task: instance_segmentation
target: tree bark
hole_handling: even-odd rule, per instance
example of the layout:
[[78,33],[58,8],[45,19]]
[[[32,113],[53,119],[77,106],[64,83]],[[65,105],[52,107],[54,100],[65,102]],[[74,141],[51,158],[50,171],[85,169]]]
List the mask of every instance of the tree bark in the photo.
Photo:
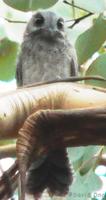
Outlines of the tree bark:
[[[36,160],[49,152],[49,151],[63,147],[81,146],[106,144],[106,91],[99,88],[94,88],[74,83],[53,83],[53,84],[29,88],[23,88],[7,94],[0,98],[0,139],[15,138],[18,136],[17,147],[17,152],[19,168],[21,175],[21,181],[23,188],[23,198],[25,193],[24,187],[26,170],[30,164],[32,158]],[[17,185],[16,180],[18,175],[19,174],[15,172],[19,169],[16,161],[16,165],[13,166],[7,174],[15,180],[14,184]],[[3,197],[6,185],[2,175],[0,182],[4,189],[0,193]],[[11,195],[9,190],[7,196]]]
[[94,107],[95,108],[99,106],[103,107],[106,106],[106,94],[105,90],[102,92],[96,90],[101,90],[98,88],[90,87],[82,85],[83,84],[69,83],[55,83],[51,84],[42,86],[27,88],[19,89],[13,92],[8,93],[3,96],[0,96],[0,139],[17,138],[18,132],[24,122],[29,115],[39,110],[44,109],[44,110],[49,109],[54,110],[59,109],[64,110],[81,108]]

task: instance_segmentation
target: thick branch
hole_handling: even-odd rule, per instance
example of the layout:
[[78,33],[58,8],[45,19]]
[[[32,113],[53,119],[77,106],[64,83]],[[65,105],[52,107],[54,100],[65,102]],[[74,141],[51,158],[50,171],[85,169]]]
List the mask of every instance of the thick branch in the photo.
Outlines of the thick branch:
[[[26,89],[26,88],[18,90],[8,94],[3,97],[0,97],[0,133],[2,138],[9,137],[17,137],[18,130],[22,125],[26,118],[27,119],[23,127],[24,128],[20,130],[20,134],[17,145],[17,149],[19,164],[23,182],[25,182],[25,173],[33,157],[33,152],[35,160],[46,153],[48,153],[51,149],[55,149],[59,147],[76,146],[94,144],[106,144],[105,132],[106,134],[106,94],[105,89],[103,92],[95,90],[90,87],[84,86],[80,84],[70,83],[57,83],[55,84],[35,87]],[[38,111],[43,108],[43,111]],[[3,184],[3,180],[1,183]]]
[[[17,149],[20,169],[22,177],[23,182],[25,183],[25,173],[23,178],[23,172],[28,166],[28,162],[33,158],[33,154],[36,161],[38,157],[40,157],[46,153],[46,154],[51,150],[61,147],[86,145],[93,144],[106,144],[106,107],[102,108],[94,109],[93,108],[79,109],[69,111],[65,110],[66,111],[54,110],[56,111],[51,110],[39,111],[31,115],[26,121],[23,127],[20,131],[20,134],[17,145]],[[0,192],[0,196],[4,198],[5,194],[8,198],[12,192],[5,189],[9,180],[12,185],[13,191],[17,185],[17,181],[18,173],[16,173],[18,169],[17,162],[5,173],[4,173],[0,180],[1,189]]]
[[38,111],[40,109],[54,109],[52,110],[59,109],[70,109],[75,108],[75,109],[79,108],[94,107],[102,106],[106,106],[106,94],[104,89],[104,92],[96,91],[96,89],[91,87],[84,86],[80,84],[72,83],[53,83],[53,84],[35,87],[20,89],[0,97],[0,138],[6,139],[9,138],[13,138],[17,137],[18,131],[21,127],[27,117],[34,112]]
[[85,145],[83,146],[90,145],[101,145],[106,144],[106,107],[103,107],[99,108],[92,108],[78,109],[74,109],[69,111],[65,110],[64,111],[60,110],[49,110],[39,111],[35,113],[28,117],[19,133],[19,137],[17,143],[17,152],[21,177],[22,188],[21,189],[22,193],[21,200],[24,200],[25,194],[25,180],[26,172],[29,167],[33,161],[34,157],[35,158],[36,162],[40,156],[42,158],[43,155],[48,155],[49,151],[57,149],[61,147],[80,146]]
[[[42,110],[35,113],[34,113],[28,117],[19,133],[18,144],[17,148],[19,155],[27,157],[30,154],[34,151],[34,155],[36,153],[38,154],[35,156],[39,156],[39,154],[43,152],[47,152],[52,149],[58,148],[58,145],[63,147],[72,146],[101,145],[105,145],[106,143],[106,107],[102,107],[100,108],[95,108],[73,109],[68,111],[66,110]],[[25,160],[22,156],[22,160],[25,162],[26,158]],[[28,158],[30,159],[31,154]],[[25,156],[25,152],[26,150],[26,154]]]

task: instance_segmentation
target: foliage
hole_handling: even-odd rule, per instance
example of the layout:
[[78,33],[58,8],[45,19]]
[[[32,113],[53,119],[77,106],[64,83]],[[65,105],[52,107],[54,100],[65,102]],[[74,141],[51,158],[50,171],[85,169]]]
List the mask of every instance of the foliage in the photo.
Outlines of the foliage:
[[5,3],[14,8],[17,9],[24,11],[35,10],[41,8],[47,8],[51,6],[57,2],[59,0],[50,0],[46,1],[48,0],[42,0],[44,1],[40,0],[35,0],[37,1],[33,0],[26,0],[28,1],[24,0],[23,1],[19,0],[14,0],[16,1],[8,0],[4,0]]
[[1,40],[0,45],[0,80],[9,80],[14,78],[15,72],[16,58],[17,54],[18,44],[15,42],[8,40],[10,39],[5,38]]
[[104,19],[102,15],[100,15],[94,22],[92,27],[88,29],[83,33],[79,36],[76,42],[76,47],[78,56],[79,64],[83,64],[85,62],[90,58],[91,58],[92,55],[99,50],[104,42],[105,42],[106,38],[106,22],[105,17]]
[[[23,0],[14,0],[16,1],[8,0],[3,0],[0,4],[0,11],[1,15],[0,22],[0,80],[8,81],[14,78],[15,72],[15,64],[18,51],[22,37],[22,33],[25,27],[25,24],[17,23],[14,21],[24,21],[29,19],[29,14],[27,14],[27,11],[31,11],[42,8],[44,9],[47,8],[59,13],[67,19],[72,21],[66,23],[70,27],[75,20],[91,12],[93,12],[91,16],[79,21],[79,23],[76,23],[73,27],[69,29],[69,35],[71,40],[75,45],[78,57],[78,61],[80,66],[81,74],[88,75],[100,75],[106,78],[106,71],[105,67],[106,63],[105,47],[106,39],[106,18],[105,14],[106,6],[106,1],[102,0],[94,0],[92,4],[92,0],[87,1],[79,0],[75,0],[72,7],[72,0],[67,0],[71,5],[66,4],[61,0],[60,1],[54,0],[43,0],[45,1],[37,0],[38,1],[30,0],[27,1]],[[85,198],[85,195],[90,194],[95,190],[96,190],[100,187],[101,183],[99,178],[94,172],[97,163],[95,158],[92,163],[93,156],[99,152],[100,147],[81,147],[79,148],[70,148],[69,153],[70,160],[72,160],[76,172],[76,180],[70,190],[69,197],[68,195],[67,199],[74,199],[73,195],[70,197],[71,194],[79,194],[79,199],[84,200],[88,198]],[[101,84],[99,81],[86,81],[86,83],[93,84],[98,86],[105,87],[104,83]],[[7,18],[15,22],[13,23],[9,22],[4,18]],[[81,194],[84,195],[82,198]]]

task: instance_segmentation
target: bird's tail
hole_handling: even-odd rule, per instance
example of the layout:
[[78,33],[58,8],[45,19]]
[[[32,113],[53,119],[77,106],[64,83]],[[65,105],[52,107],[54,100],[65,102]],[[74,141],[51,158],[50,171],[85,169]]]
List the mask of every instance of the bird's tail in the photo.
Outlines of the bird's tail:
[[47,189],[50,195],[63,196],[64,196],[68,193],[69,189],[69,185],[72,183],[73,179],[73,171],[69,164],[69,161],[67,155],[66,149],[58,149],[56,150],[49,153],[49,154],[41,164],[41,165],[37,167],[33,165],[33,168],[30,167],[28,173],[27,178],[27,182],[26,186],[28,193],[33,194],[35,198],[37,198],[41,196],[42,192],[46,189]]

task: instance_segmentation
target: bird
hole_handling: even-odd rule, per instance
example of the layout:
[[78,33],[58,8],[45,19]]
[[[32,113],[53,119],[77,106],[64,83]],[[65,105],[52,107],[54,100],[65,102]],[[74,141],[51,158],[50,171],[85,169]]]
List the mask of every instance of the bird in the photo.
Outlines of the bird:
[[65,78],[72,76],[76,76],[78,73],[78,69],[77,58],[76,54],[75,49],[72,45],[69,38],[68,37],[66,25],[63,18],[59,16],[55,13],[51,11],[38,11],[33,15],[26,28],[24,35],[23,41],[21,47],[21,51],[18,59],[16,71],[16,77],[17,85],[20,86],[35,83],[41,81],[51,81],[52,79]]
[[[71,43],[69,37],[67,33],[67,29],[66,24],[64,20],[61,16],[54,12],[49,10],[40,10],[35,12],[28,23],[23,37],[23,41],[21,45],[21,49],[18,58],[16,70],[16,78],[17,86],[19,87],[38,82],[45,81],[49,81],[57,79],[67,78],[71,76],[78,76],[78,65],[76,53],[75,49]],[[46,157],[37,162],[33,160],[30,166],[27,174],[26,189],[28,193],[33,195],[37,200],[41,196],[43,192],[46,188],[51,195],[63,196],[67,194],[69,189],[69,185],[72,184],[73,178],[73,171],[68,159],[66,149],[61,147],[53,151],[50,151]]]

